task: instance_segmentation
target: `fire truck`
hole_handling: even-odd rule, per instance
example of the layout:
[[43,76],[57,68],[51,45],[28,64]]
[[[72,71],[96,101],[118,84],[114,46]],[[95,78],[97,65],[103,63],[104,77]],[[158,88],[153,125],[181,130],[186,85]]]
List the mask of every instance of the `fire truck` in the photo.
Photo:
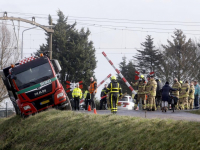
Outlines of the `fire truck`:
[[0,71],[1,76],[4,83],[7,89],[9,97],[12,102],[15,109],[17,115],[22,115],[20,116],[25,117],[47,109],[50,107],[53,107],[62,110],[71,110],[71,105],[66,93],[58,78],[61,68],[59,63],[56,59],[51,60],[46,56],[40,53],[40,57],[30,57],[20,61],[21,62],[12,65]]

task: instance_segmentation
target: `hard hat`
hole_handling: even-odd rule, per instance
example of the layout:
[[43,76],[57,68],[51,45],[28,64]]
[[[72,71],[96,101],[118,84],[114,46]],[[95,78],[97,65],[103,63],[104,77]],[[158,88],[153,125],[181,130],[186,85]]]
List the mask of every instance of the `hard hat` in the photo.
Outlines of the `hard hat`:
[[116,76],[112,76],[111,79],[112,80],[116,80]]
[[144,78],[144,75],[141,75],[140,78]]
[[184,82],[180,81],[181,84]]

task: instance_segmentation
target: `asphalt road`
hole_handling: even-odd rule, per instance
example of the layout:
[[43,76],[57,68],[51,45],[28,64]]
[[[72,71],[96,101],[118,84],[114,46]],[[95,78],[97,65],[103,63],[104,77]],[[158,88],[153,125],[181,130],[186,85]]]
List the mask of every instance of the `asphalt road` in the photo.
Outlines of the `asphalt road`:
[[[146,111],[146,113],[145,115],[145,111],[141,110],[136,111],[134,110],[118,110],[117,115],[126,116],[140,117],[147,118],[154,118],[167,119],[182,120],[191,121],[195,121],[200,122],[200,115],[193,114],[186,111],[175,111],[174,113],[170,110],[169,109],[166,113],[159,110],[155,111]],[[111,111],[109,110],[97,110],[97,114],[111,114]],[[94,112],[93,111],[89,111],[81,110],[80,112],[92,114],[94,114]]]

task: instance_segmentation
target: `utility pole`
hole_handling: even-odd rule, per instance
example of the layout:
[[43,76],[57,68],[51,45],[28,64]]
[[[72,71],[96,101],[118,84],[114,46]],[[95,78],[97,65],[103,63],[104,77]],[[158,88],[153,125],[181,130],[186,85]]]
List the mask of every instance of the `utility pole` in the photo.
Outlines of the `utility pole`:
[[17,52],[19,55],[19,35],[20,25],[20,21],[18,21],[18,34],[17,47]]
[[[52,58],[52,32],[49,32],[49,57],[51,61]],[[49,23],[50,27],[48,28],[52,29],[51,25],[52,27],[52,20],[50,20],[50,25]]]
[[[49,52],[50,50],[49,55],[50,59],[52,59],[52,34],[54,31],[52,28],[52,20],[50,23],[51,26],[49,27],[50,26],[45,26],[40,24],[36,22],[35,21],[35,17],[32,17],[32,20],[29,20],[21,18],[9,17],[7,16],[7,12],[4,12],[4,13],[3,17],[0,17],[0,20],[8,20],[15,21],[13,20],[20,21],[27,23],[28,23],[37,27],[39,27],[44,30],[48,33],[49,33]],[[22,43],[22,54],[23,52],[23,41]],[[18,37],[18,40],[15,32],[15,36],[18,41],[19,39]],[[23,53],[21,57],[22,59],[23,57]],[[13,22],[13,26],[14,28],[14,24]],[[19,26],[19,22],[18,23]]]

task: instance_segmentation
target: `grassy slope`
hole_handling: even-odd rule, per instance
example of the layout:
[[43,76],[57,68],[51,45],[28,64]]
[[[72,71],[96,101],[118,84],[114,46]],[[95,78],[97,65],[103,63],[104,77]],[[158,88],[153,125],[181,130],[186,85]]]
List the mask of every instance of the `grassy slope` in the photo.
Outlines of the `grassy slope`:
[[200,123],[196,122],[176,121],[172,120],[150,119],[146,119],[131,117],[112,115],[93,115],[70,112],[62,111],[50,110],[28,118],[24,120],[16,116],[9,119],[4,119],[4,122],[0,121],[0,149],[51,149],[76,149],[78,150],[82,148],[86,150],[91,149],[99,150],[108,149],[142,149],[140,150],[149,149],[177,149],[200,149]]

